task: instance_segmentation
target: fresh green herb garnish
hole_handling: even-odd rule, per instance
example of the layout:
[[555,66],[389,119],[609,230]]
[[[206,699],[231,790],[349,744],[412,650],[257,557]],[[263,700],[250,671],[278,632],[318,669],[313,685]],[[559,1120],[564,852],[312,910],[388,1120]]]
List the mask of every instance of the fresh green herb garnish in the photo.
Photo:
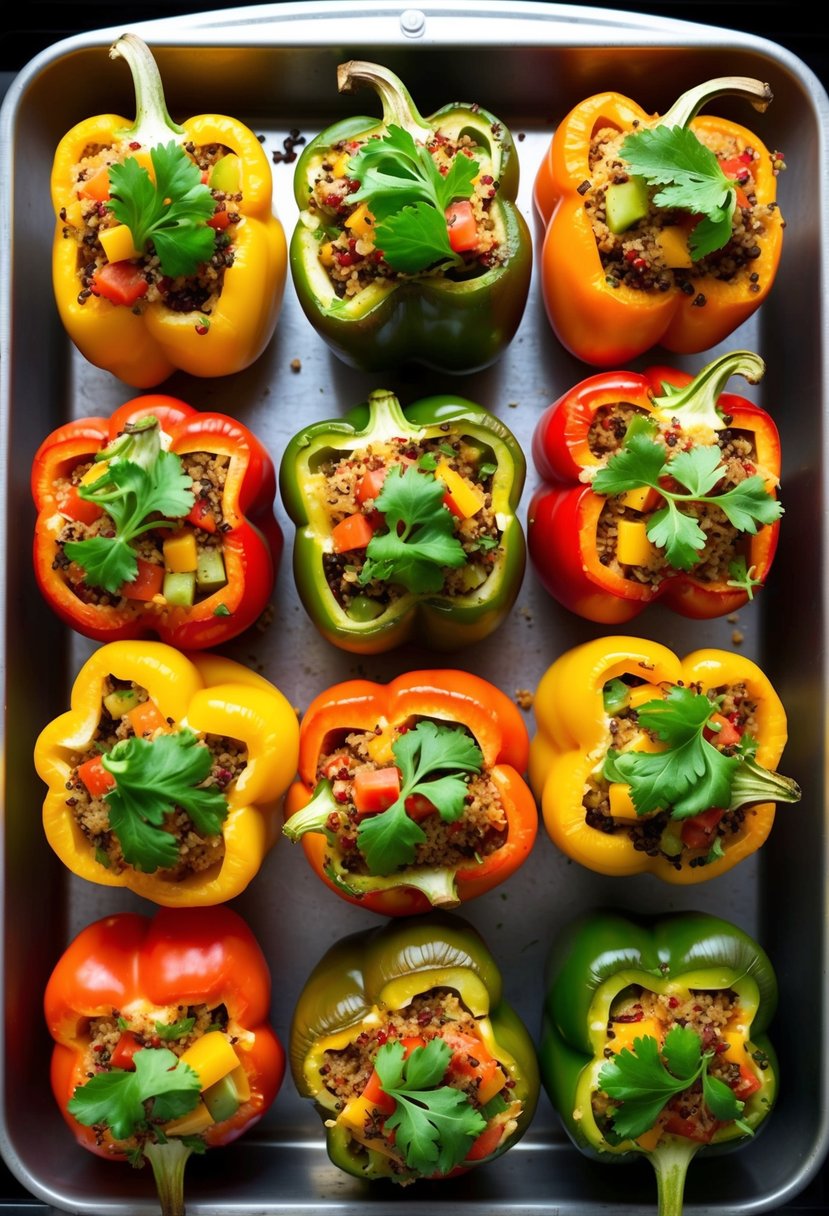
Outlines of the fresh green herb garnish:
[[490,462],[483,462],[478,468],[477,472],[480,479],[484,480],[493,476],[497,471],[497,464]]
[[643,177],[648,185],[664,187],[654,195],[653,201],[660,207],[677,208],[702,217],[691,232],[689,247],[693,259],[697,260],[726,245],[731,237],[733,216],[737,196],[735,183],[725,175],[715,154],[700,141],[691,129],[680,126],[658,126],[627,135],[620,148],[620,153],[634,174]]
[[753,600],[755,587],[762,585],[762,580],[752,577],[756,567],[753,565],[747,568],[745,557],[741,555],[729,564],[728,568],[731,578],[727,581],[727,585],[741,589],[747,594],[749,601]]
[[[106,1125],[117,1140],[125,1140],[155,1124],[161,1124],[184,1115],[193,1110],[199,1101],[200,1081],[198,1074],[167,1048],[138,1050],[133,1058],[135,1068],[131,1071],[116,1068],[97,1074],[77,1089],[67,1105],[68,1110],[83,1126]],[[146,1104],[152,1102],[149,1114]]]
[[178,1039],[184,1036],[190,1032],[195,1024],[195,1017],[186,1017],[172,1024],[168,1024],[160,1022],[155,1022],[155,1032],[162,1039],[166,1041],[170,1041]]
[[452,445],[446,442],[442,442],[438,444],[438,450],[443,454],[451,458],[456,455],[456,450]]
[[125,1031],[129,1029],[129,1024],[127,1020],[123,1016],[119,1016],[116,1020],[117,1025],[120,1030]]
[[119,741],[102,760],[104,767],[115,777],[116,785],[105,796],[109,809],[110,828],[118,837],[125,860],[137,869],[149,873],[173,866],[179,857],[177,839],[162,827],[166,814],[180,806],[190,817],[197,831],[204,837],[219,832],[227,813],[227,797],[216,788],[196,788],[207,776],[213,763],[209,748],[199,744],[192,731],[183,730],[177,733],[161,734],[152,740],[135,737]]
[[444,584],[443,570],[447,567],[457,568],[465,564],[467,556],[454,531],[453,516],[443,503],[447,487],[433,475],[410,466],[401,474],[399,466],[393,466],[388,473],[374,505],[384,514],[387,531],[374,534],[366,549],[366,559],[359,577],[360,584],[365,585],[376,579],[400,584],[413,593],[437,592]]
[[136,249],[145,251],[149,242],[153,243],[163,274],[173,278],[195,274],[200,265],[209,261],[214,251],[215,231],[205,223],[213,215],[215,204],[211,191],[201,180],[201,172],[179,144],[173,142],[150,149],[156,182],[134,157],[129,157],[121,164],[113,164],[110,169],[110,200],[108,206],[118,220],[130,229]]
[[612,715],[619,712],[629,704],[631,687],[621,679],[615,678],[604,683],[602,691],[603,705],[605,712]]
[[[760,524],[772,524],[783,514],[783,507],[766,489],[762,477],[754,474],[720,495],[709,493],[724,476],[721,450],[717,445],[695,447],[669,458],[665,448],[644,434],[627,434],[623,446],[596,475],[591,485],[595,492],[602,495],[617,495],[644,485],[655,488],[665,500],[666,506],[653,513],[647,527],[647,537],[657,546],[664,549],[667,561],[674,569],[691,570],[707,542],[706,535],[694,517],[681,511],[680,504],[709,503],[719,508],[738,531],[755,534]],[[666,489],[661,482],[670,477],[685,488],[686,493]]]
[[462,816],[467,787],[463,774],[481,772],[483,754],[472,738],[459,728],[439,725],[425,719],[394,741],[392,751],[401,773],[401,791],[399,797],[387,810],[362,820],[357,832],[357,843],[371,873],[385,875],[413,862],[417,845],[426,840],[426,833],[405,811],[405,801],[412,793],[419,793],[432,802],[445,822],[453,822]]
[[475,540],[475,546],[479,551],[488,552],[498,547],[501,542],[497,537],[493,537],[486,534],[483,534]]
[[437,468],[438,464],[437,458],[435,456],[433,452],[426,452],[418,459],[418,467],[423,470],[432,472]]
[[441,1085],[451,1058],[451,1049],[444,1039],[434,1038],[423,1047],[417,1047],[404,1060],[404,1047],[399,1041],[383,1044],[375,1058],[375,1065],[383,1091],[396,1100],[395,1110],[385,1118],[385,1129],[395,1132],[395,1143],[409,1168],[422,1175],[447,1174],[465,1159],[473,1142],[487,1127],[487,1118],[474,1108],[466,1095],[453,1086]]
[[722,1122],[735,1122],[745,1134],[753,1134],[751,1128],[739,1118],[745,1105],[724,1082],[709,1075],[708,1066],[715,1053],[711,1049],[703,1054],[700,1036],[690,1027],[674,1026],[666,1036],[661,1053],[656,1039],[652,1035],[635,1038],[633,1052],[624,1048],[601,1068],[598,1079],[599,1086],[610,1098],[620,1103],[611,1116],[614,1131],[623,1139],[635,1139],[651,1129],[668,1101],[688,1088],[701,1078],[704,1101],[716,1119]]
[[218,604],[213,610],[213,615],[220,617],[228,617],[232,615],[231,611],[226,604]]

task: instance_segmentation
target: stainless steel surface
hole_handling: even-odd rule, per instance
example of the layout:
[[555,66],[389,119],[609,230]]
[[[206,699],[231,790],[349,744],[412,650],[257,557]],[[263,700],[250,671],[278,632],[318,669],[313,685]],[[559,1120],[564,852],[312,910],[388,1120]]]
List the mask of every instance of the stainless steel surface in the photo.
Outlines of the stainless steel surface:
[[[504,969],[506,991],[534,1035],[539,1032],[542,964],[558,926],[584,908],[604,905],[655,912],[700,907],[731,919],[759,937],[776,964],[784,1000],[771,1031],[782,1064],[780,1102],[758,1142],[725,1157],[698,1158],[689,1171],[688,1214],[772,1211],[797,1196],[814,1175],[827,1149],[826,877],[825,789],[826,453],[827,356],[825,215],[829,100],[815,77],[787,51],[747,35],[612,11],[533,3],[421,4],[422,23],[400,6],[363,1],[263,6],[134,26],[156,52],[174,118],[214,109],[238,116],[262,134],[271,153],[294,126],[309,137],[346,113],[380,113],[371,95],[337,96],[335,65],[351,56],[383,62],[403,76],[424,114],[450,100],[481,100],[517,134],[522,173],[521,209],[539,235],[531,204],[532,178],[558,119],[576,102],[602,88],[615,88],[659,112],[692,83],[729,73],[769,79],[776,99],[764,117],[724,100],[716,111],[747,125],[788,159],[779,194],[788,225],[779,279],[759,314],[722,347],[757,349],[769,368],[760,386],[732,385],[773,412],[782,433],[784,520],[770,583],[739,617],[740,649],[764,665],[789,711],[790,740],[782,765],[804,788],[802,805],[780,809],[768,844],[735,871],[697,887],[668,887],[647,876],[616,880],[592,874],[561,857],[542,829],[531,859],[509,882],[458,912],[478,925]],[[72,1212],[148,1214],[156,1210],[150,1176],[100,1161],[76,1146],[52,1102],[40,996],[51,968],[70,937],[89,921],[114,910],[153,910],[136,898],[75,880],[53,857],[43,837],[39,810],[44,792],[31,765],[31,745],[42,726],[64,708],[72,678],[93,645],[68,633],[40,600],[31,572],[32,509],[27,482],[32,453],[48,431],[69,417],[108,412],[137,393],[80,359],[60,327],[51,291],[48,176],[55,145],[73,123],[101,111],[133,114],[127,73],[105,57],[116,27],[67,40],[39,56],[13,81],[0,116],[2,158],[0,340],[2,493],[6,548],[4,836],[2,1154],[15,1176],[40,1202]],[[186,1187],[190,1213],[386,1212],[410,1216],[458,1205],[472,1216],[499,1213],[638,1216],[655,1208],[655,1184],[647,1163],[613,1169],[587,1161],[572,1148],[544,1096],[530,1132],[514,1151],[459,1181],[395,1190],[360,1185],[327,1162],[320,1121],[287,1079],[271,1113],[240,1143],[190,1162]],[[176,375],[162,387],[197,407],[236,414],[262,438],[278,463],[287,439],[306,421],[337,416],[379,386],[394,389],[404,402],[451,388],[499,413],[528,449],[533,426],[547,403],[592,371],[563,352],[547,325],[535,276],[522,326],[503,359],[485,374],[452,379],[421,371],[368,378],[339,364],[305,321],[289,284],[277,334],[258,364],[239,376],[213,382]],[[284,1042],[297,995],[314,961],[339,936],[377,921],[322,888],[297,848],[280,841],[237,906],[263,943],[274,974],[274,1025]],[[226,648],[227,653],[261,669],[299,708],[332,682],[359,673],[382,681],[410,668],[445,665],[446,657],[411,648],[360,661],[320,640],[295,597],[290,566],[291,530],[277,503],[287,542],[270,626]],[[482,673],[506,691],[530,688],[563,649],[607,631],[571,616],[544,595],[530,568],[511,619],[490,639],[451,658],[457,666]],[[733,647],[733,622],[689,622],[657,607],[636,620],[626,632],[656,638],[682,653],[701,645]],[[277,209],[288,234],[295,221],[290,165],[273,165]],[[696,371],[710,356],[676,359],[657,351],[632,366],[662,359]],[[536,478],[531,469],[522,504],[523,518]]]

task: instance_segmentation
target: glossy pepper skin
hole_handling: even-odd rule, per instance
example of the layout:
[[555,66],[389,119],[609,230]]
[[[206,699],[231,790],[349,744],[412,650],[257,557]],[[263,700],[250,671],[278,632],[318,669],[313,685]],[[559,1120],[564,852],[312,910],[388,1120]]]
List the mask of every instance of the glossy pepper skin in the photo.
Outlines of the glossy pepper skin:
[[728,1151],[746,1146],[752,1136],[732,1122],[720,1124],[710,1145],[668,1132],[612,1143],[602,1134],[591,1109],[591,1095],[596,1089],[610,1007],[615,997],[632,983],[655,993],[682,994],[691,989],[730,989],[737,994],[742,1013],[731,1051],[736,1051],[760,1087],[747,1099],[741,1118],[752,1131],[760,1130],[773,1106],[777,1087],[777,1060],[766,1034],[777,1004],[777,982],[771,962],[761,946],[739,927],[708,914],[690,911],[657,918],[640,917],[604,910],[583,916],[558,933],[549,959],[539,1057],[543,1083],[571,1139],[581,1152],[604,1163],[626,1163],[647,1155],[657,1174],[660,1216],[680,1216],[685,1172],[696,1151]]
[[[766,490],[775,497],[781,469],[781,450],[777,426],[767,412],[743,397],[721,391],[731,375],[742,374],[753,382],[763,376],[764,364],[755,354],[739,351],[722,356],[705,367],[697,376],[662,366],[653,366],[640,373],[628,371],[600,372],[578,383],[543,412],[533,435],[532,456],[542,482],[532,497],[528,513],[528,543],[531,560],[546,590],[568,610],[597,623],[616,625],[632,619],[657,600],[689,619],[707,619],[728,615],[748,603],[748,591],[726,580],[704,581],[690,571],[675,570],[655,586],[614,572],[600,561],[596,535],[606,496],[597,494],[583,477],[601,466],[602,461],[590,448],[589,433],[601,409],[624,401],[657,420],[674,419],[685,429],[704,427],[703,441],[712,444],[725,425],[752,436],[757,462],[767,475]],[[776,551],[780,523],[763,525],[747,539],[746,565],[758,585],[765,583]]]
[[[460,396],[440,395],[424,398],[403,408],[391,391],[377,390],[342,419],[317,422],[296,433],[285,449],[279,471],[280,496],[296,528],[292,563],[298,592],[311,621],[328,641],[346,651],[361,654],[382,653],[411,640],[441,652],[479,642],[495,630],[509,614],[520,589],[526,565],[526,542],[517,511],[525,479],[526,462],[519,444],[508,428],[485,408]],[[330,545],[331,524],[320,498],[316,468],[329,450],[347,453],[396,436],[410,437],[414,443],[452,432],[465,435],[491,450],[497,468],[493,477],[492,509],[498,518],[501,540],[489,575],[481,587],[462,595],[402,592],[375,620],[354,620],[332,595],[322,563]]]
[[[33,550],[35,575],[43,597],[68,626],[87,637],[103,642],[156,635],[163,641],[186,650],[219,646],[252,626],[264,610],[272,593],[283,545],[282,533],[273,513],[276,484],[274,464],[261,442],[242,423],[220,413],[201,413],[174,397],[149,393],[126,402],[108,418],[90,417],[70,421],[52,432],[39,447],[32,462],[31,489],[37,512]],[[77,595],[54,562],[59,550],[57,539],[66,521],[56,491],[56,481],[69,475],[75,467],[90,460],[133,423],[154,416],[170,440],[169,450],[179,455],[205,450],[231,458],[222,499],[222,516],[229,527],[221,536],[227,584],[189,608],[150,601],[122,600],[120,605],[87,603]]]
[[[542,677],[534,699],[537,729],[530,748],[529,775],[549,836],[566,855],[592,871],[617,876],[648,872],[672,884],[696,884],[723,874],[761,847],[770,833],[775,815],[775,802],[752,804],[738,832],[722,838],[723,855],[702,865],[684,865],[677,870],[666,857],[636,850],[626,833],[607,833],[587,825],[583,800],[587,780],[602,751],[611,748],[610,717],[603,705],[603,687],[607,682],[630,674],[652,685],[701,682],[702,692],[731,683],[745,682],[749,695],[757,702],[756,763],[773,773],[788,738],[785,709],[767,677],[753,661],[733,652],[702,648],[681,659],[658,642],[630,637],[602,637],[572,648],[555,661]],[[781,790],[780,800],[791,801]]]
[[483,753],[484,765],[496,786],[505,809],[508,824],[506,844],[476,863],[451,869],[410,866],[384,876],[358,876],[345,869],[323,831],[309,831],[300,838],[310,866],[328,887],[347,901],[385,916],[406,916],[427,912],[433,905],[452,906],[482,894],[504,881],[526,860],[537,836],[538,815],[534,800],[521,775],[526,770],[529,746],[527,731],[516,705],[500,690],[473,674],[453,669],[409,672],[384,685],[364,680],[351,680],[333,686],[313,699],[301,722],[298,779],[291,787],[285,801],[285,819],[307,807],[315,793],[319,761],[329,747],[333,733],[344,736],[348,731],[374,731],[380,723],[394,727],[404,724],[411,715],[466,726]]
[[706,277],[701,283],[706,305],[695,304],[698,292],[686,294],[677,286],[667,292],[639,291],[624,285],[609,285],[579,187],[591,179],[590,150],[594,129],[610,125],[627,134],[641,127],[688,126],[700,137],[733,136],[760,154],[752,163],[758,204],[769,204],[776,200],[776,181],[771,155],[754,133],[730,121],[710,116],[695,117],[705,102],[724,93],[745,97],[756,109],[765,110],[772,98],[768,85],[750,79],[725,77],[707,82],[683,95],[663,116],[651,115],[627,97],[608,90],[590,97],[575,106],[558,126],[534,182],[534,201],[546,229],[540,259],[541,286],[548,318],[559,340],[577,358],[596,367],[617,368],[656,345],[678,354],[698,353],[716,346],[757,310],[772,288],[782,249],[783,221],[777,209],[757,238],[760,254],[750,265],[760,278],[752,284],[744,274],[729,282]]
[[361,1179],[393,1178],[388,1157],[357,1141],[336,1113],[334,1096],[326,1090],[319,1070],[325,1051],[341,1049],[357,1038],[363,1027],[376,1027],[379,1013],[403,1009],[415,996],[440,987],[456,992],[467,1009],[479,1020],[480,1035],[489,1052],[499,1061],[513,1083],[509,1096],[524,1103],[515,1130],[484,1156],[474,1147],[455,1175],[499,1156],[522,1137],[533,1118],[540,1085],[535,1047],[525,1025],[504,998],[500,969],[477,930],[459,917],[434,912],[407,922],[396,921],[343,938],[330,948],[311,973],[300,994],[292,1019],[289,1052],[290,1069],[299,1094],[312,1100],[325,1124],[329,1157],[340,1169]]
[[[84,357],[137,389],[155,387],[177,370],[208,378],[234,374],[255,362],[271,339],[279,314],[287,273],[287,247],[282,225],[272,211],[272,176],[267,156],[255,133],[237,119],[219,114],[199,114],[179,125],[173,122],[166,109],[160,75],[150,50],[134,35],[126,34],[115,43],[110,55],[127,59],[136,89],[136,122],[114,114],[96,115],[75,125],[64,136],[56,149],[51,176],[51,196],[56,218],[52,265],[55,300],[67,333]],[[241,218],[234,237],[234,264],[225,270],[223,287],[207,318],[202,311],[178,312],[154,302],[137,315],[130,308],[93,295],[79,301],[78,246],[67,231],[77,199],[72,171],[88,146],[111,145],[124,139],[147,149],[174,141],[183,145],[221,145],[240,158],[242,201],[239,207]]]
[[[99,647],[82,666],[73,685],[70,709],[49,723],[39,735],[34,752],[35,768],[49,788],[42,808],[46,839],[63,863],[75,874],[95,884],[126,888],[155,903],[166,906],[196,907],[220,904],[240,894],[256,875],[278,832],[279,801],[295,774],[298,749],[298,723],[292,706],[272,684],[244,666],[222,656],[203,653],[184,654],[162,642],[118,641]],[[221,863],[173,882],[160,871],[146,873],[128,866],[119,873],[97,861],[95,848],[80,829],[67,802],[67,785],[72,771],[71,756],[89,749],[100,719],[104,681],[111,675],[145,688],[163,716],[179,726],[240,741],[247,750],[247,764],[241,776],[227,787],[228,812],[221,829],[226,853]]]
[[[91,923],[76,936],[55,965],[45,990],[44,1009],[47,1028],[55,1041],[51,1064],[51,1083],[56,1102],[79,1144],[100,1157],[124,1162],[132,1144],[115,1139],[107,1127],[99,1136],[92,1127],[81,1124],[67,1108],[77,1088],[88,1080],[83,1060],[89,1041],[89,1019],[148,1005],[155,1008],[179,1005],[226,1006],[229,1022],[244,1032],[234,1046],[251,1092],[230,1117],[207,1125],[201,1135],[209,1148],[229,1144],[254,1125],[274,1102],[286,1069],[284,1049],[269,1024],[271,978],[266,960],[248,925],[232,909],[221,907],[208,910],[162,909],[152,917],[124,912]],[[175,1200],[175,1185],[168,1176],[165,1156],[190,1153],[184,1144],[171,1133],[166,1144],[155,1144],[146,1151],[155,1173],[162,1202]],[[164,1212],[185,1210],[171,1203]]]
[[[294,189],[300,217],[290,244],[291,275],[302,309],[313,327],[342,361],[365,372],[387,371],[412,361],[448,373],[473,373],[493,364],[512,340],[523,315],[529,289],[532,264],[532,240],[524,218],[516,206],[519,171],[517,151],[508,129],[482,107],[453,102],[424,119],[418,112],[405,86],[393,73],[376,64],[352,61],[338,68],[338,86],[342,93],[367,85],[377,92],[383,107],[382,119],[363,116],[346,118],[324,130],[306,146],[295,168]],[[500,187],[493,203],[503,226],[508,252],[506,261],[471,279],[453,281],[443,274],[382,280],[351,300],[340,300],[319,258],[318,217],[306,209],[317,165],[338,155],[331,150],[341,141],[382,136],[391,124],[407,130],[418,143],[425,143],[440,126],[470,133],[476,142],[491,149],[494,176]]]

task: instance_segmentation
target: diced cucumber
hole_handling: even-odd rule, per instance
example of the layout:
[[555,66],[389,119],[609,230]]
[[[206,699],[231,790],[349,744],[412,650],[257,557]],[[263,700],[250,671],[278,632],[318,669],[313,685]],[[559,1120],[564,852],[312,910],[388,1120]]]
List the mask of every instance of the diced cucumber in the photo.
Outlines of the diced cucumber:
[[228,153],[212,167],[209,179],[210,189],[227,194],[237,194],[241,188],[241,161],[239,155]]
[[240,1101],[237,1087],[232,1075],[228,1074],[202,1092],[202,1099],[214,1121],[218,1123],[230,1118],[236,1113],[240,1105]]
[[168,604],[175,606],[190,607],[194,604],[196,576],[195,570],[188,572],[166,572],[163,584],[163,595]]
[[644,180],[638,177],[632,177],[625,183],[611,183],[607,188],[605,198],[607,225],[612,233],[617,234],[625,231],[648,214],[649,206],[648,188]]
[[227,581],[225,567],[221,550],[213,547],[205,547],[200,550],[198,557],[196,575],[196,587],[200,593],[209,594],[226,585]]
[[630,686],[620,679],[615,678],[606,682],[603,687],[603,704],[605,712],[611,715],[616,714],[628,706],[630,698]]
[[669,823],[662,832],[659,844],[660,850],[669,857],[678,857],[684,848],[680,833],[674,824]]
[[378,599],[363,595],[359,595],[352,598],[347,609],[347,615],[353,620],[360,623],[372,621],[379,617],[385,610],[383,605]]
[[115,690],[103,698],[103,704],[107,712],[115,722],[139,703],[136,690],[123,688]]

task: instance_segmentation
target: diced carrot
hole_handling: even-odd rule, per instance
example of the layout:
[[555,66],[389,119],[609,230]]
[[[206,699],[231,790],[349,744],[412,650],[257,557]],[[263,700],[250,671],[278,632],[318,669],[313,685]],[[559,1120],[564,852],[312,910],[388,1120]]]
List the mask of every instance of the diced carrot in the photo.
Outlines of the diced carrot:
[[128,599],[142,601],[149,601],[161,593],[164,577],[164,568],[160,565],[138,557],[137,562],[138,569],[135,579],[122,585],[119,594]]
[[355,807],[359,814],[379,813],[387,809],[397,800],[400,792],[400,775],[396,767],[362,770],[355,775],[353,785],[353,798]]
[[126,1031],[120,1037],[110,1057],[111,1067],[123,1069],[127,1071],[134,1071],[136,1067],[134,1057],[137,1052],[142,1049],[142,1044],[132,1032]]
[[378,1073],[374,1069],[361,1095],[375,1109],[385,1114],[390,1114],[396,1109],[396,1101],[382,1089]]
[[215,533],[217,528],[216,520],[209,503],[206,499],[197,498],[187,517],[187,521],[197,527],[210,533]]
[[500,1143],[504,1133],[505,1124],[499,1122],[490,1124],[474,1141],[467,1154],[465,1160],[470,1161],[477,1161],[489,1156],[495,1151]]
[[71,520],[86,524],[91,524],[101,517],[103,513],[101,508],[96,504],[82,497],[75,485],[70,485],[66,493],[62,496],[60,505],[61,513]]
[[114,788],[116,782],[114,776],[104,768],[101,756],[97,755],[81,763],[77,769],[77,775],[87,790],[91,798],[101,798]]
[[127,719],[137,737],[152,736],[160,729],[165,731],[170,728],[167,720],[152,700],[148,700],[138,704],[126,714]]
[[445,215],[450,246],[456,253],[475,249],[478,244],[478,231],[471,202],[463,200],[450,204],[445,210]]
[[389,470],[388,466],[382,465],[374,469],[368,470],[362,476],[356,487],[355,496],[357,502],[362,503],[368,500],[376,499],[380,493]]
[[367,516],[361,513],[357,513],[347,517],[334,526],[331,535],[334,552],[347,552],[366,548],[373,536],[377,525]]
[[93,294],[106,299],[116,305],[130,307],[148,292],[148,285],[141,266],[129,260],[104,264],[95,273],[92,279],[91,288]]
[[483,1042],[474,1036],[460,1032],[444,1029],[443,1037],[452,1050],[452,1056],[449,1066],[449,1073],[459,1077],[478,1079],[476,1098],[483,1106],[504,1088],[505,1076],[497,1060],[491,1055]]
[[82,198],[101,202],[108,199],[110,193],[109,170],[107,165],[97,170],[92,176],[81,183],[78,188],[78,195]]

